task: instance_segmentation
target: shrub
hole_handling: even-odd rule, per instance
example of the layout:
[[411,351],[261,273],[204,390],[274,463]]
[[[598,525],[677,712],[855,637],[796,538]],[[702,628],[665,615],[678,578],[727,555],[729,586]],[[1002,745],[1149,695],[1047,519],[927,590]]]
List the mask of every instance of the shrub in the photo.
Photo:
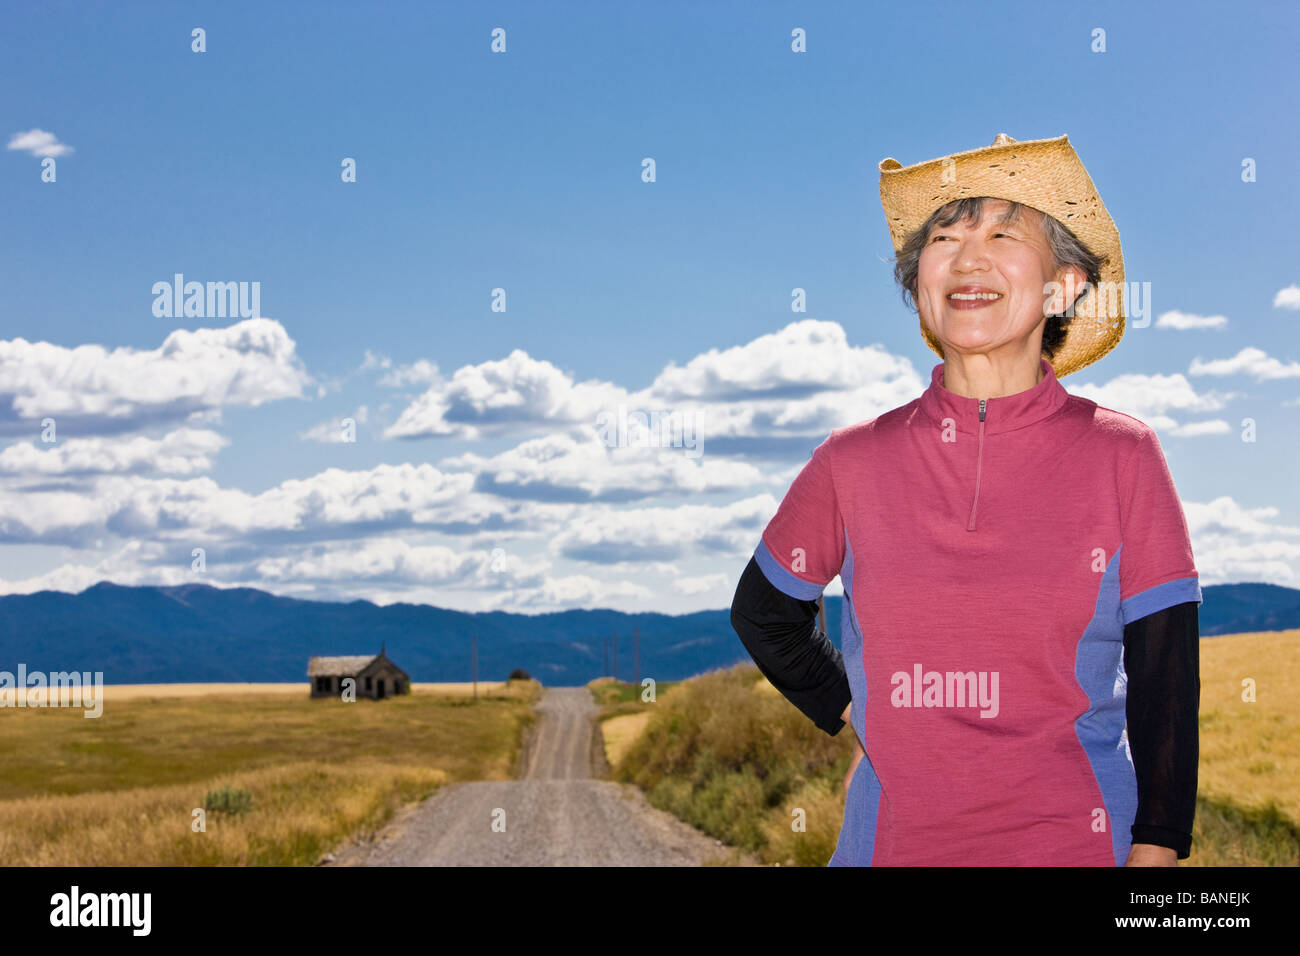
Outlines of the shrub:
[[243,813],[251,809],[252,796],[250,791],[227,786],[219,790],[209,791],[204,798],[204,809],[209,812],[232,814],[238,814]]

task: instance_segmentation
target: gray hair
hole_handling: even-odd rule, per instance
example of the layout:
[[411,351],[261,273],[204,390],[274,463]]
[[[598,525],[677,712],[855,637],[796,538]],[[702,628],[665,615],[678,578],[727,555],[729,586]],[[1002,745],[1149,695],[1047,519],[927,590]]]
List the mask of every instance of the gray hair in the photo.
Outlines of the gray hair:
[[[920,255],[935,227],[946,228],[963,219],[978,223],[981,219],[983,199],[991,197],[967,197],[950,202],[934,211],[918,229],[907,237],[895,258],[894,279],[901,287],[904,303],[914,311],[917,287]],[[1100,281],[1100,271],[1107,260],[1094,254],[1059,220],[1034,208],[1009,200],[1009,208],[997,221],[1003,223],[1017,222],[1026,208],[1037,213],[1053,258],[1053,270],[1075,265],[1084,272],[1087,281],[1094,289]],[[1048,316],[1042,336],[1041,351],[1050,360],[1064,341],[1074,307],[1087,291],[1086,286],[1062,314]]]

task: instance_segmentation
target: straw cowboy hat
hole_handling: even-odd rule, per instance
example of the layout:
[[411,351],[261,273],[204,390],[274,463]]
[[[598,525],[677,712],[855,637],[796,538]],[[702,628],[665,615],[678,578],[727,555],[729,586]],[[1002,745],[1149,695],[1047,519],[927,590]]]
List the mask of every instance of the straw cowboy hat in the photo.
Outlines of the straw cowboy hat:
[[[1058,379],[1102,358],[1116,346],[1124,334],[1124,275],[1120,236],[1091,179],[1065,134],[1054,138],[1018,142],[1002,132],[990,146],[953,154],[904,167],[892,157],[879,162],[881,199],[896,255],[906,239],[937,209],[951,201],[969,197],[986,196],[1025,204],[1056,218],[1094,253],[1107,259],[1100,271],[1101,289],[1090,287],[1076,305],[1064,341],[1050,362]],[[942,346],[921,320],[921,334],[930,348],[943,358]]]

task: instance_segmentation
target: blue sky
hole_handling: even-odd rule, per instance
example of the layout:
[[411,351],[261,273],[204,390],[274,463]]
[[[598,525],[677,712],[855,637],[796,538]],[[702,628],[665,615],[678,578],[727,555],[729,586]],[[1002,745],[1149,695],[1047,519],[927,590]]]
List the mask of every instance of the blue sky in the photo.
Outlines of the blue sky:
[[[893,284],[876,164],[887,155],[907,164],[987,144],[1001,131],[1023,141],[1068,133],[1121,231],[1128,282],[1150,282],[1152,318],[1102,361],[1062,380],[1066,387],[1156,427],[1187,514],[1202,583],[1300,581],[1300,515],[1292,491],[1300,394],[1300,265],[1295,184],[1298,14],[1293,4],[735,3],[259,4],[44,4],[0,9],[0,314],[0,593],[81,589],[93,582],[242,584],[296,596],[532,611],[594,606],[679,612],[726,605],[761,531],[804,459],[826,433],[915,399],[936,363]],[[592,422],[621,402],[696,415],[704,454],[594,444]],[[258,282],[261,318],[154,315],[154,282]],[[806,289],[807,311],[791,311],[791,289]],[[344,417],[355,420],[355,441],[337,441]],[[791,52],[794,29],[806,30],[807,53]],[[341,181],[344,158],[356,160],[356,182]],[[206,52],[191,50],[193,28],[206,31]],[[40,440],[45,418],[54,419],[58,441]],[[642,182],[643,158],[654,158],[655,182]],[[41,181],[44,158],[55,160],[55,182]]]

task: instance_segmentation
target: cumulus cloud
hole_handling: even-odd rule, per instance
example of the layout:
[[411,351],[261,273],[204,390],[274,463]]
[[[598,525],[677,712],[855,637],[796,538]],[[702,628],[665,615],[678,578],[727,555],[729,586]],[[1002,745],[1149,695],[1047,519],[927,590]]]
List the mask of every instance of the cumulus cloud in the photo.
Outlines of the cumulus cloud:
[[1226,329],[1228,325],[1228,317],[1221,315],[1205,316],[1177,311],[1168,311],[1163,313],[1157,318],[1156,327],[1180,330],[1213,329]]
[[518,555],[482,549],[458,549],[440,545],[413,544],[402,538],[376,538],[343,546],[321,546],[258,560],[251,566],[257,578],[271,582],[293,581],[346,583],[353,582],[399,584],[428,587],[499,588],[541,587],[550,561],[527,562]]
[[57,544],[86,547],[110,535],[198,542],[238,542],[250,548],[293,542],[356,538],[413,528],[462,535],[496,531],[539,532],[560,526],[572,507],[507,501],[472,492],[473,475],[444,473],[430,464],[404,464],[353,471],[331,468],[304,479],[289,479],[256,495],[221,486],[209,478],[178,479],[113,476],[96,478],[89,488],[0,489],[0,541]]
[[1278,522],[1279,509],[1271,506],[1250,508],[1242,505],[1229,496],[1222,496],[1207,503],[1183,502],[1198,570],[1203,585],[1233,581],[1260,581],[1293,587],[1297,585],[1295,569],[1300,558],[1300,528]]
[[366,405],[361,405],[355,411],[336,420],[326,420],[299,434],[301,440],[325,443],[348,443],[355,440],[356,426],[365,424],[370,416]]
[[[1208,435],[1219,435],[1228,434],[1233,431],[1232,426],[1226,421],[1222,419],[1210,419],[1191,423],[1179,424],[1170,420],[1168,424],[1157,425],[1147,422],[1154,428],[1167,431],[1171,434],[1178,437],[1200,437]],[[1159,420],[1164,421],[1163,417],[1155,416]]]
[[838,323],[807,319],[733,349],[708,351],[680,367],[670,363],[648,388],[634,393],[611,382],[596,380],[579,383],[557,367],[517,349],[504,359],[460,368],[448,379],[439,379],[405,409],[383,435],[390,438],[445,436],[476,438],[491,434],[528,434],[585,424],[595,425],[625,409],[646,415],[659,414],[701,422],[719,454],[787,455],[814,445],[831,430],[897,407],[919,394],[926,383],[906,359],[895,357],[876,346],[852,347]]
[[74,151],[72,147],[60,142],[55,134],[36,128],[26,131],[12,134],[7,147],[10,150],[24,151],[34,156],[43,157],[58,157]]
[[1292,310],[1300,310],[1300,285],[1293,284],[1278,291],[1275,295],[1273,302],[1273,308],[1284,308]]
[[674,507],[644,507],[615,510],[606,506],[590,506],[580,510],[554,538],[553,547],[557,554],[571,559],[601,564],[625,561],[659,561],[675,563],[694,556],[713,554],[739,555],[753,550],[764,527],[776,510],[778,502],[771,494],[761,494],[721,505],[682,505]]
[[[644,602],[652,601],[656,595],[648,588],[638,583],[623,581],[605,581],[581,574],[557,578],[547,578],[540,588],[510,595],[509,602],[512,607],[541,609],[607,607],[630,600]],[[506,599],[503,595],[497,602],[503,604]]]
[[850,347],[844,329],[836,322],[807,319],[791,323],[779,331],[758,337],[745,344],[722,350],[712,349],[697,356],[681,368],[671,364],[656,377],[649,391],[658,399],[691,398],[724,401],[753,397],[792,398],[828,391],[858,390],[868,383],[917,380],[911,363],[876,346]]
[[629,501],[662,494],[740,490],[764,479],[763,473],[750,464],[723,458],[691,457],[687,448],[659,447],[649,444],[610,447],[596,428],[585,426],[566,432],[526,441],[509,450],[489,458],[470,453],[441,460],[440,465],[474,472],[476,490],[504,497],[554,501]]
[[601,409],[628,397],[625,390],[606,382],[575,383],[570,376],[549,362],[532,358],[517,348],[504,359],[459,368],[449,380],[437,382],[403,411],[396,422],[385,431],[385,438],[409,438],[450,435],[476,439],[486,432],[515,430],[521,425],[592,423]]
[[673,589],[680,593],[690,595],[721,591],[733,585],[734,579],[722,573],[715,573],[679,578],[673,581]]
[[1068,391],[1092,400],[1105,407],[1131,415],[1159,430],[1175,430],[1182,427],[1169,413],[1200,414],[1217,411],[1225,407],[1231,395],[1198,393],[1184,375],[1177,373],[1167,375],[1131,373],[1115,377],[1103,384],[1086,383],[1075,385],[1072,380]]
[[278,321],[255,317],[224,328],[178,329],[169,334],[158,349],[115,348],[111,351],[95,344],[71,348],[19,338],[0,342],[0,435],[31,435],[47,416],[64,432],[110,434],[135,430],[233,406],[256,406],[282,398],[300,397],[311,380],[295,351],[295,344]]
[[100,474],[155,473],[178,475],[191,475],[209,471],[218,452],[230,443],[227,438],[211,430],[183,428],[173,431],[158,439],[136,436],[128,439],[72,438],[46,445],[38,442],[16,443],[0,451],[0,474],[27,476],[79,476]]
[[1189,374],[1218,376],[1237,375],[1246,375],[1260,381],[1300,377],[1300,362],[1284,363],[1258,348],[1250,347],[1240,350],[1234,357],[1215,360],[1203,360],[1198,357],[1193,360],[1189,369]]

